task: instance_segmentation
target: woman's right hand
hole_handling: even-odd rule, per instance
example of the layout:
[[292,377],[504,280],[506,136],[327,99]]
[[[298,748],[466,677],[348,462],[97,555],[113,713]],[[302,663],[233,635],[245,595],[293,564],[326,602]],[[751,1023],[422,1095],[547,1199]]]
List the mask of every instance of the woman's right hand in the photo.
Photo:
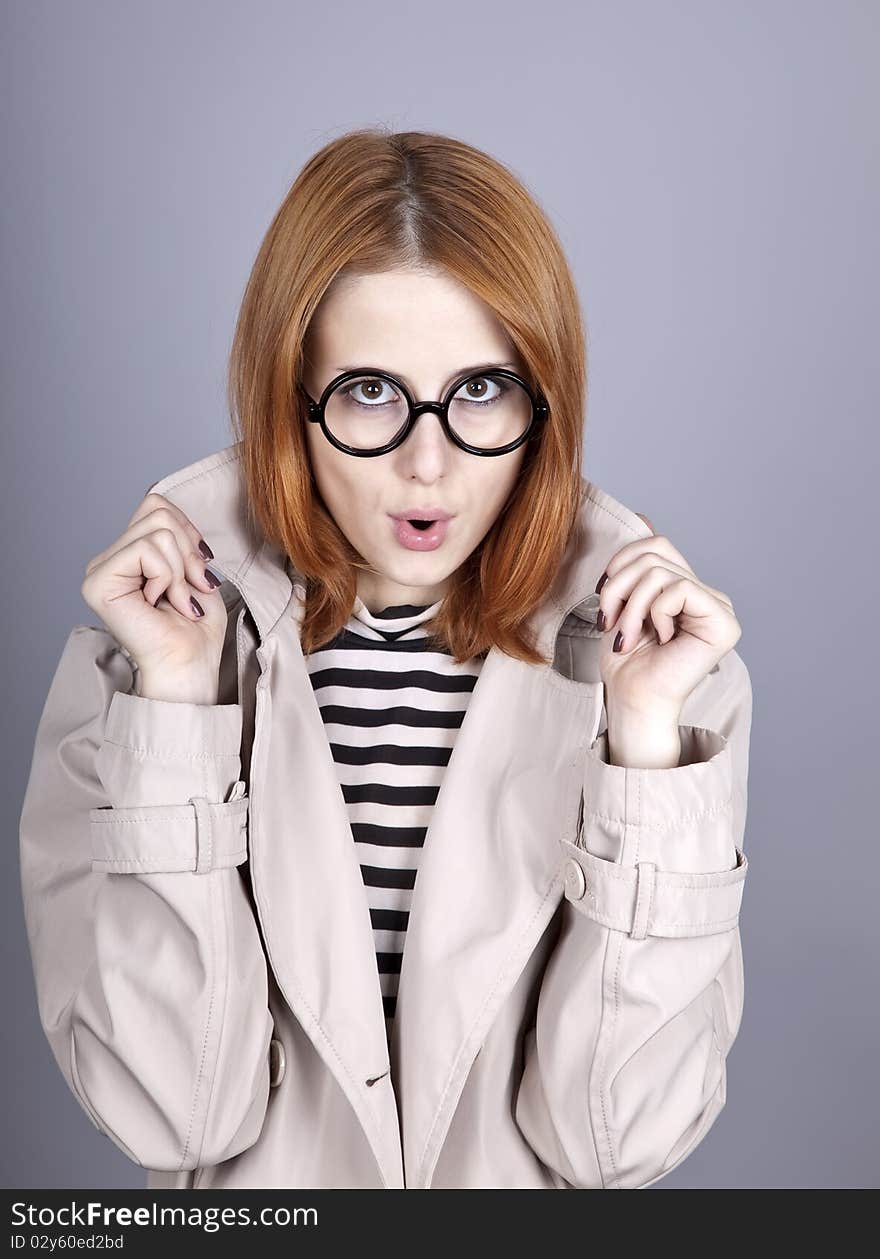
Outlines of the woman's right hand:
[[[180,509],[159,494],[147,493],[123,532],[109,547],[89,561],[81,588],[81,596],[138,664],[137,693],[148,698],[207,704],[218,703],[219,669],[227,623],[226,605],[206,574],[205,561],[199,550],[201,532]],[[193,598],[203,611],[201,616],[191,602]]]

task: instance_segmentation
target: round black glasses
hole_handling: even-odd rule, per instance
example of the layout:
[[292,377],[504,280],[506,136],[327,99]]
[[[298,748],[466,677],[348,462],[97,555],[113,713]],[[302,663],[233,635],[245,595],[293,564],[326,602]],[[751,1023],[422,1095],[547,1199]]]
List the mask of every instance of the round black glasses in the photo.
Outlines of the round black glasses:
[[461,449],[478,456],[491,457],[509,453],[527,440],[538,423],[549,417],[549,407],[541,392],[535,393],[521,377],[506,368],[488,367],[462,374],[448,386],[442,401],[415,401],[404,383],[389,373],[368,368],[347,371],[330,382],[315,402],[299,382],[297,386],[308,402],[308,421],[319,423],[327,440],[340,451],[359,457],[374,457],[394,450],[406,440],[421,415],[429,411],[437,414],[448,438]]

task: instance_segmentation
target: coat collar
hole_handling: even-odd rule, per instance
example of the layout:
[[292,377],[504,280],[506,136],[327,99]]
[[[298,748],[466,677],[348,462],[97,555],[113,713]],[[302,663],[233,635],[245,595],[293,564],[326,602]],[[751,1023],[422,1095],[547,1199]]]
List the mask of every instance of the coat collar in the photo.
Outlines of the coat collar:
[[265,641],[287,606],[292,594],[292,573],[281,549],[253,531],[248,517],[240,459],[240,445],[235,443],[167,475],[149,487],[149,492],[160,494],[182,509],[201,532],[214,554],[211,567],[237,587],[254,619],[261,641]]
[[[441,785],[424,844],[407,932],[389,1055],[368,905],[342,794],[300,647],[301,611],[298,575],[277,547],[250,532],[236,443],[170,475],[149,488],[179,506],[201,530],[216,556],[210,565],[238,588],[257,625],[262,673],[256,718],[262,747],[252,758],[249,854],[251,878],[267,953],[279,990],[355,1109],[387,1187],[428,1188],[474,1059],[563,896],[564,840],[575,841],[585,753],[596,736],[602,708],[602,681],[575,681],[550,666],[533,668],[492,648],[483,663]],[[595,636],[596,584],[610,556],[626,542],[652,533],[640,517],[587,481],[583,505],[555,581],[530,618],[540,651],[552,657],[566,616],[588,636]]]
[[[302,580],[278,546],[254,533],[248,519],[240,461],[240,443],[234,443],[171,473],[148,487],[177,505],[199,526],[215,554],[214,568],[238,588],[253,617],[262,642],[273,629],[290,602],[294,583]],[[582,479],[586,491],[581,511],[557,574],[543,602],[532,613],[528,621],[536,632],[538,648],[545,654],[551,652],[563,621],[570,612],[593,625],[598,604],[594,588],[610,556],[626,542],[653,534],[642,518],[590,481]]]

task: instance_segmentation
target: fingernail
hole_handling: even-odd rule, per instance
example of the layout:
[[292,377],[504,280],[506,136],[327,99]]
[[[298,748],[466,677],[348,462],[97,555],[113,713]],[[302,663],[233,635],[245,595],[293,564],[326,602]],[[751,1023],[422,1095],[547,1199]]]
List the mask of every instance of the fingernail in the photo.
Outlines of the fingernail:
[[199,603],[193,596],[190,600],[193,609],[198,617],[204,616],[204,610]]
[[595,593],[598,594],[600,593],[602,588],[606,581],[608,576],[607,572],[604,572],[600,578],[595,589]]
[[615,652],[619,652],[621,650],[623,641],[623,636],[621,631],[618,631],[614,641],[613,648],[612,650]]
[[600,631],[604,632],[605,628],[605,616],[604,612],[600,609],[597,615],[597,626]]
[[204,539],[200,539],[199,544],[199,549],[204,559],[209,560],[214,559],[214,554]]
[[204,573],[205,578],[213,589],[215,589],[221,585],[221,579],[215,575],[212,571],[206,568]]

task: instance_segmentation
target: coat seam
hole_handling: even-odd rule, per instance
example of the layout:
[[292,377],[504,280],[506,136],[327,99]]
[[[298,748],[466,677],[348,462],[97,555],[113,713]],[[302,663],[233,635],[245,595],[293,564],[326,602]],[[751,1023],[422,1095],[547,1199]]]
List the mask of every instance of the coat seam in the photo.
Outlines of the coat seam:
[[[211,938],[212,984],[208,1010],[203,1037],[202,1048],[189,1121],[187,1128],[178,1171],[183,1170],[189,1150],[206,1055],[208,1036],[211,1024],[215,991],[214,985],[216,981],[216,965],[214,945],[214,932],[212,923]],[[207,889],[207,898],[210,906],[211,894],[210,884]]]
[[610,509],[607,505],[601,502],[590,493],[586,497],[586,501],[590,502],[599,510],[603,512],[619,523],[631,533],[638,536],[639,531],[633,528],[631,522],[614,511]]
[[[607,1053],[603,1061],[603,1069],[607,1067],[608,1057],[614,1041],[614,1035],[618,1024],[620,1009],[620,977],[624,947],[623,937],[619,937],[618,941],[617,956],[613,981],[614,1001],[614,1017],[610,1031]],[[603,1103],[603,1115],[606,1125],[609,1155],[612,1166],[612,1176],[608,1187],[613,1187],[616,1182],[619,1186],[620,1175],[615,1153],[611,1128],[605,1113],[605,1090],[603,1089],[602,1099]],[[608,1099],[610,1104],[610,1086],[608,1092]]]
[[[221,877],[218,890],[221,906],[223,937],[226,944],[224,951],[225,964],[224,971],[224,985],[217,1045],[206,1105],[205,1116],[198,1156],[200,1166],[210,1120],[210,1109],[214,1094],[219,1066],[228,1002],[229,977],[231,966],[229,942],[230,938],[230,927],[228,913],[228,889],[226,881]],[[209,888],[209,895],[213,895],[213,890]]]
[[[163,478],[155,484],[165,484],[165,489],[177,489],[189,484],[213,472],[240,458],[235,447],[224,459],[220,459],[206,468],[202,468],[189,476],[178,480],[173,479]],[[156,493],[163,497],[168,497],[161,491],[152,489],[150,492]]]
[[[705,920],[690,922],[674,922],[674,936],[667,930],[658,933],[655,929],[656,922],[652,923],[648,930],[647,935],[662,938],[673,938],[697,928],[708,927],[717,927],[723,930],[732,929],[739,922],[739,914],[717,920]],[[619,919],[603,914],[598,911],[592,911],[584,914],[601,925],[618,932],[626,936],[630,935],[631,929],[630,925],[621,925]]]
[[734,805],[732,799],[727,801],[696,812],[678,814],[668,821],[660,822],[653,822],[629,821],[624,817],[601,814],[591,809],[587,811],[587,818],[641,831],[667,831],[679,827],[685,823],[697,822],[730,811]]
[[239,750],[219,751],[201,751],[179,750],[172,745],[163,746],[157,745],[139,745],[117,741],[105,734],[102,741],[108,745],[116,747],[120,749],[161,759],[167,759],[172,757],[183,760],[201,761],[235,757],[239,755]]
[[[115,808],[111,806],[107,811],[108,816],[92,818],[89,823],[93,826],[107,826],[144,825],[154,822],[178,822],[189,823],[193,819],[184,813],[150,813],[145,817],[118,816],[119,813],[139,813],[152,808],[162,808],[166,806],[134,806]],[[229,820],[234,821],[237,814],[246,819],[246,813],[242,808],[220,816],[219,821],[223,821],[224,816]],[[226,803],[239,805],[241,798]],[[171,806],[182,810],[188,806]],[[214,809],[221,805],[213,805]]]
[[[158,862],[167,862],[170,854],[162,853],[154,856],[138,858],[107,857],[103,858],[93,858],[93,861],[99,863],[101,869],[107,865],[132,865],[136,866]],[[224,865],[220,865],[219,860],[224,861],[228,858],[246,856],[247,851],[245,847],[222,853],[218,859],[215,855],[212,861],[212,868],[228,868]],[[180,867],[176,866],[167,873],[194,872],[194,869],[188,866]],[[188,860],[190,858],[181,858],[173,857],[172,861]],[[151,873],[161,873],[164,871],[154,871]]]
[[[620,1174],[615,1155],[613,1140],[606,1103],[606,1091],[610,1102],[610,1085],[606,1085],[605,1073],[619,1018],[620,1004],[620,977],[624,947],[624,935],[620,934],[615,939],[617,952],[612,983],[613,1003],[613,1014],[603,1050],[601,1062],[602,1073],[599,1080],[599,1095],[609,1160],[611,1165],[611,1175],[606,1187],[611,1188],[620,1185]],[[640,801],[639,797],[641,774],[624,766],[624,806],[625,814],[623,848],[626,849],[627,827],[630,811],[627,806],[630,799],[629,786],[634,771],[636,779],[636,820],[640,819]],[[632,864],[637,866],[639,858],[640,835],[637,823],[635,835],[636,846]],[[604,977],[607,964],[607,951],[603,963],[603,1005],[604,1001]]]
[[[179,1170],[183,1170],[186,1159],[189,1152],[196,1112],[203,1080],[208,1043],[212,1022],[217,983],[217,940],[215,910],[212,881],[209,876],[207,881],[206,894],[209,912],[210,930],[210,949],[212,982],[208,1008],[203,1037],[202,1049],[189,1123],[186,1134]],[[202,793],[207,797],[209,793],[209,787],[206,770],[204,770]],[[204,1127],[207,1128],[207,1110]],[[205,1134],[203,1130],[202,1141]]]
[[600,1182],[602,1189],[609,1187],[603,1164],[604,1160],[596,1134],[596,1125],[592,1101],[593,1089],[593,1080],[595,1077],[595,1089],[599,1102],[599,1123],[612,1166],[612,1180],[616,1172],[608,1118],[603,1089],[602,1073],[606,1051],[605,1046],[611,1033],[607,1030],[608,1004],[605,999],[605,992],[608,981],[609,953],[614,938],[609,930],[606,938],[599,985],[600,1003],[599,1029],[597,1035],[597,1042],[591,1069],[588,1074],[588,1099],[587,1114],[593,1136]]

